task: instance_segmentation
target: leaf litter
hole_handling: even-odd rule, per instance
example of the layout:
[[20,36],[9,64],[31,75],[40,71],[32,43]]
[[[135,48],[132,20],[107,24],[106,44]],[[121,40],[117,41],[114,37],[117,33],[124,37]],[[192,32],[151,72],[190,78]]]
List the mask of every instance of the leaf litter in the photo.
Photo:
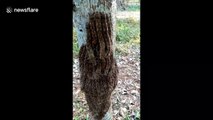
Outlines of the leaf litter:
[[[129,54],[125,56],[116,56],[117,61],[119,69],[118,82],[117,86],[113,92],[112,95],[112,104],[113,114],[114,120],[122,120],[126,118],[128,118],[132,120],[140,120],[140,56],[140,48],[138,44],[138,47],[130,48],[129,50]],[[87,103],[85,99],[84,93],[80,90],[80,81],[79,68],[79,64],[78,59],[74,58],[73,59],[73,117],[77,116],[81,120],[85,120],[88,114],[89,109],[88,108]]]

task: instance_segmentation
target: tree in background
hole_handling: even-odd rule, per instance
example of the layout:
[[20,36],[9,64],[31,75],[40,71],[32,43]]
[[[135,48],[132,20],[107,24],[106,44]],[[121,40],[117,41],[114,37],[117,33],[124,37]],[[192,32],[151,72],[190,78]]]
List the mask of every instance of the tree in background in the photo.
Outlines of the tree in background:
[[74,11],[73,22],[76,29],[77,33],[78,44],[80,48],[79,56],[80,72],[80,77],[81,89],[85,94],[86,100],[89,107],[90,115],[90,120],[112,120],[112,112],[111,95],[117,84],[118,67],[115,58],[114,52],[115,48],[114,46],[116,34],[115,33],[115,25],[116,21],[115,17],[116,7],[116,0],[73,0],[73,5]]

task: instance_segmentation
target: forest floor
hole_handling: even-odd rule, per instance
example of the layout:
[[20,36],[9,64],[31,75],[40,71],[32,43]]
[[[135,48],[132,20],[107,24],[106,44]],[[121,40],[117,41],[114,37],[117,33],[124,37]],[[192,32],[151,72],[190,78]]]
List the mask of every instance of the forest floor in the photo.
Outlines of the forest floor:
[[[118,84],[112,95],[112,102],[113,114],[114,120],[140,120],[140,45],[138,44],[130,44],[126,52],[128,54],[116,54],[116,58],[119,69]],[[88,108],[87,103],[85,99],[84,93],[80,90],[80,82],[79,67],[79,63],[77,58],[73,58],[73,114],[74,120],[86,120],[88,116]],[[136,14],[132,14],[132,12],[126,13],[128,12],[119,12],[121,13],[117,14],[117,18],[120,19],[129,17],[133,17],[138,20],[140,19],[140,13],[138,12],[133,12]]]

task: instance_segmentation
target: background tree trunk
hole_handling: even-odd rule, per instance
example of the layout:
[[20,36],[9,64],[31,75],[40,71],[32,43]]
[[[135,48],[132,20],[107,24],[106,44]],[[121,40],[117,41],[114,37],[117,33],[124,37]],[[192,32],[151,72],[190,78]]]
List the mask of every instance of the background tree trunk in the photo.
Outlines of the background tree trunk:
[[116,35],[115,32],[115,26],[116,18],[115,20],[116,4],[116,0],[73,0],[74,13],[73,20],[77,33],[77,37],[80,50],[79,54],[80,72],[80,78],[81,88],[85,95],[89,107],[91,118],[89,119],[96,120],[112,120],[111,106],[112,108],[111,101],[111,95],[117,84],[117,78],[118,70],[114,54],[115,49],[114,44]]

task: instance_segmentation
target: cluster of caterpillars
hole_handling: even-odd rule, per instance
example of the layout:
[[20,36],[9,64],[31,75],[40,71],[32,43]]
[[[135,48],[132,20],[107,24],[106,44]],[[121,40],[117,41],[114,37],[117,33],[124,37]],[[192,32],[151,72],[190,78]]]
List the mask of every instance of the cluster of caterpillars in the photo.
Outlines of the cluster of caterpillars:
[[81,46],[79,55],[80,69],[80,80],[82,92],[83,90],[90,110],[92,114],[96,120],[102,120],[102,119],[108,110],[111,104],[111,95],[116,86],[118,81],[117,78],[118,73],[118,69],[115,58],[113,57],[112,38],[112,23],[111,16],[107,14],[99,12],[95,12],[95,13],[89,15],[89,21],[87,25],[86,24],[87,36],[87,40],[86,44]]

